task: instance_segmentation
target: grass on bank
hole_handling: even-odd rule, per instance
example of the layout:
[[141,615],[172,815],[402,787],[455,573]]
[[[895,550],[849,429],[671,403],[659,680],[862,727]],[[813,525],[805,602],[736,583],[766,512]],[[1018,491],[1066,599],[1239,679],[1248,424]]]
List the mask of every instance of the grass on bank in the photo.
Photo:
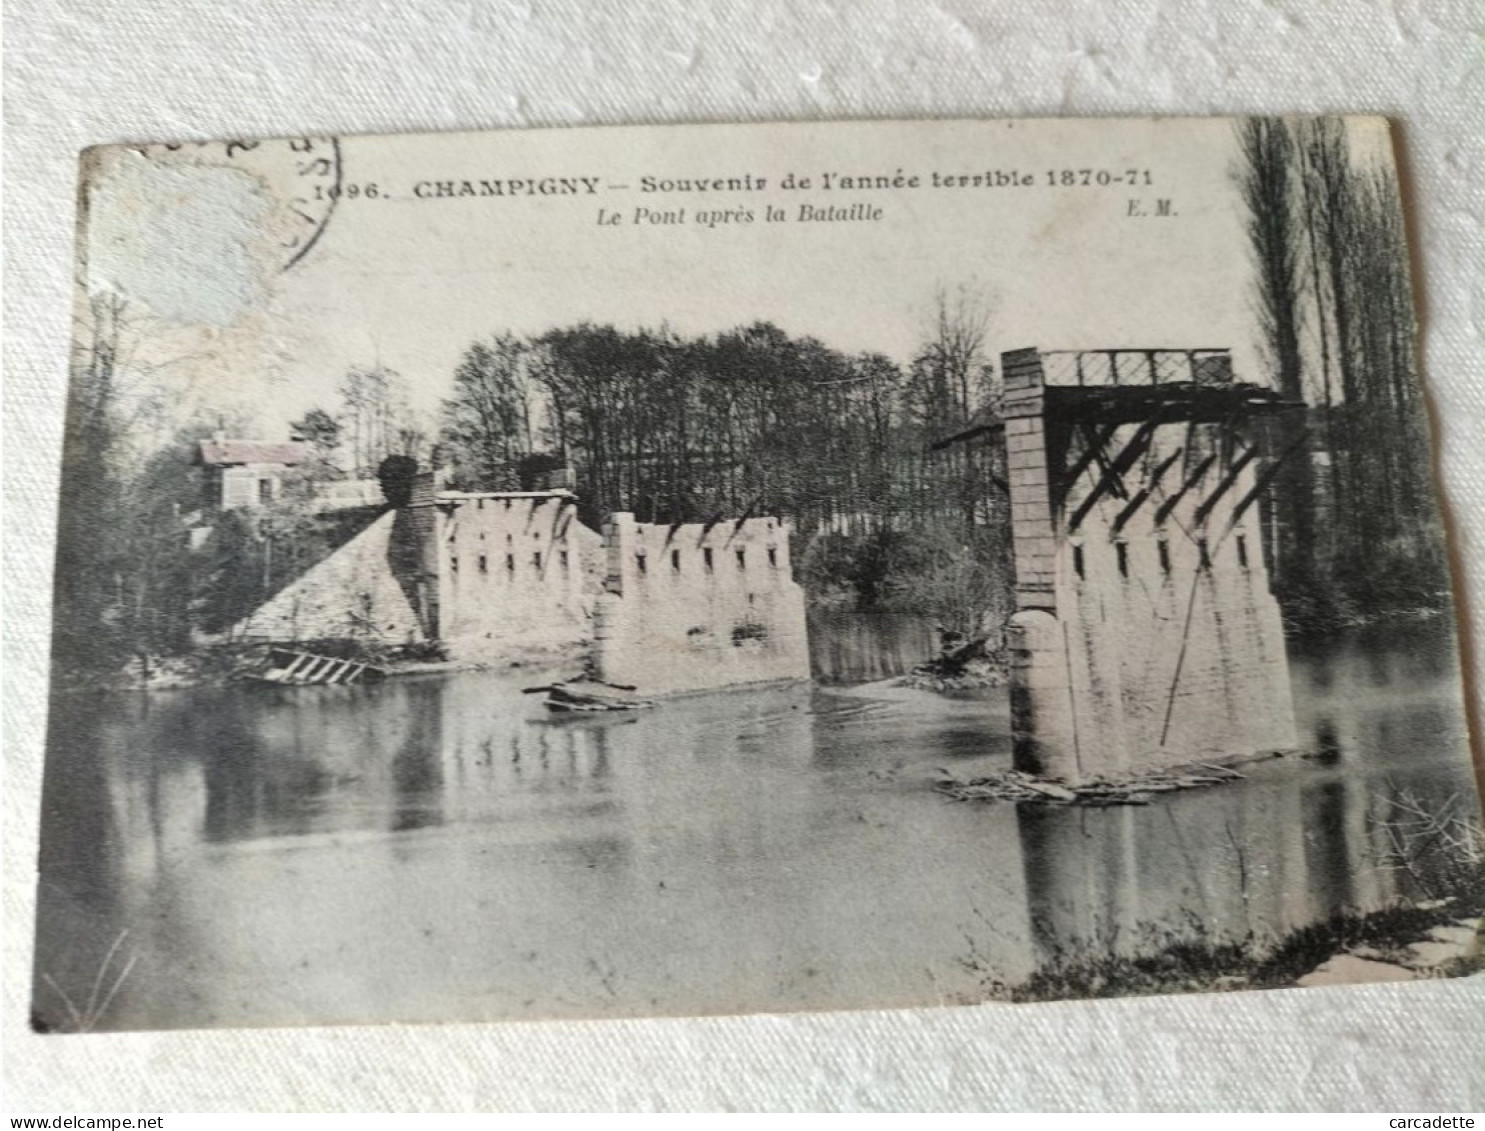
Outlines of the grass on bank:
[[[1137,956],[1056,954],[1024,982],[1012,985],[992,977],[982,982],[985,999],[1024,1002],[1136,996],[1184,992],[1217,992],[1237,989],[1290,987],[1333,956],[1362,949],[1399,960],[1409,944],[1425,939],[1430,928],[1452,924],[1469,913],[1456,900],[1441,907],[1394,907],[1367,914],[1344,913],[1285,935],[1275,946],[1265,946],[1251,936],[1235,942],[1219,942],[1197,936],[1174,940],[1154,952]],[[1428,976],[1457,977],[1485,970],[1485,954],[1475,953],[1430,968]]]

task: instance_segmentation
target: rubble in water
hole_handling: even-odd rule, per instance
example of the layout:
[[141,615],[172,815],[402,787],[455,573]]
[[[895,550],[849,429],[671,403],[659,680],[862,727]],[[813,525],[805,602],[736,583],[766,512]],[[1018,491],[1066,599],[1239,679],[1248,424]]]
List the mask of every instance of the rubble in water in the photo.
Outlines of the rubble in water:
[[1219,766],[1199,767],[1202,772],[1166,773],[1117,781],[1098,779],[1073,784],[1050,781],[1012,770],[963,782],[940,770],[942,777],[935,782],[934,790],[957,801],[1003,801],[1052,805],[1098,807],[1149,804],[1157,794],[1222,784],[1244,778],[1238,771]]
[[898,681],[898,685],[941,693],[1004,686],[1008,678],[1004,655],[997,650],[992,650],[984,636],[967,640],[956,633],[944,633],[940,654],[920,665]]

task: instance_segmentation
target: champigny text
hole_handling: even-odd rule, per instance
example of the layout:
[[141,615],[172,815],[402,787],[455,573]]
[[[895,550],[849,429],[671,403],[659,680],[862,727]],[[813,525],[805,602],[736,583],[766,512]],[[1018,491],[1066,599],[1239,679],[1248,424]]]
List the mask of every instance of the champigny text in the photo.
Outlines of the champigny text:
[[579,176],[575,177],[553,177],[480,180],[428,180],[416,182],[412,189],[414,197],[425,198],[553,196],[597,195],[600,179],[596,177]]

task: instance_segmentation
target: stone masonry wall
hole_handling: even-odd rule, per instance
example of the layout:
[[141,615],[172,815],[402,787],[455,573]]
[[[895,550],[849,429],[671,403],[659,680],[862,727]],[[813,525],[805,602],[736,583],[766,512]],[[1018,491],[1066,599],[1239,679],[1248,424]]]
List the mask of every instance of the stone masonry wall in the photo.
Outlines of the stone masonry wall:
[[[1018,612],[1011,623],[1013,721],[1018,763],[1023,769],[1069,779],[1144,771],[1173,765],[1230,760],[1295,745],[1292,701],[1279,608],[1269,589],[1256,505],[1234,521],[1234,508],[1255,487],[1255,462],[1231,474],[1234,450],[1213,424],[1170,423],[1154,428],[1148,450],[1124,476],[1126,498],[1104,493],[1073,532],[1067,519],[1092,492],[1102,473],[1096,460],[1078,477],[1055,515],[1050,500],[1042,384],[1034,350],[1005,356],[1007,442],[1017,569]],[[1116,428],[1106,447],[1119,452],[1140,427],[1134,423]],[[1158,525],[1159,506],[1189,480],[1188,490]],[[1116,532],[1116,518],[1144,490],[1148,498]],[[1198,511],[1226,480],[1228,485],[1208,513]],[[1159,483],[1153,472],[1174,455]],[[1194,477],[1209,454],[1214,457],[1203,475]]]
[[531,493],[470,494],[439,492],[435,506],[439,633],[454,659],[480,659],[532,648],[561,648],[590,638],[592,597],[585,589],[585,564],[599,555],[599,536],[577,521],[573,497],[567,491]]
[[631,685],[650,695],[760,682],[809,679],[810,672],[803,591],[792,579],[787,529],[778,519],[769,517],[676,526],[640,524],[628,512],[611,515],[603,531],[608,576],[596,611],[595,654],[599,675],[610,682]]
[[376,519],[371,525],[283,589],[231,630],[234,637],[280,642],[336,638],[361,639],[395,646],[425,639],[418,619],[393,571],[388,554],[397,516],[389,512]]

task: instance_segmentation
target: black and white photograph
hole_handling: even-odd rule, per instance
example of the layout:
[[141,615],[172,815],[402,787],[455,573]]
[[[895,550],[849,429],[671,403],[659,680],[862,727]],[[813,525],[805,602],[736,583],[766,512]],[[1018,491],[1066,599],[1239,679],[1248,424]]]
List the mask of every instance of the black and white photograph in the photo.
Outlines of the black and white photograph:
[[102,146],[80,156],[74,330],[58,518],[31,1019],[38,1033],[711,1015],[1011,1003],[1426,980],[1485,972],[1485,846],[1416,325],[1407,224],[1389,123],[1367,116],[903,121],[606,127]]

